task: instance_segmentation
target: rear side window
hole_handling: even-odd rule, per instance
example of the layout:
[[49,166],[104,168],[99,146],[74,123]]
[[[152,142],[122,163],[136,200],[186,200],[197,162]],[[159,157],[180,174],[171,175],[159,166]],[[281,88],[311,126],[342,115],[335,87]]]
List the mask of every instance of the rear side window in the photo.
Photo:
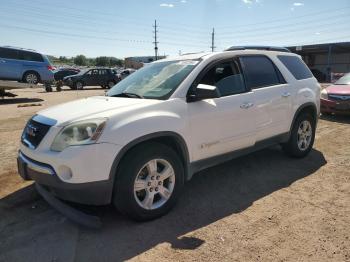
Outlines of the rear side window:
[[279,55],[278,58],[287,68],[297,80],[307,79],[313,77],[312,73],[302,60],[298,57],[294,56],[287,56]]
[[42,55],[41,55],[37,53],[26,51],[19,51],[19,59],[29,61],[40,62],[44,62]]
[[18,51],[13,49],[4,48],[0,48],[0,56],[1,58],[10,59],[18,59]]
[[268,86],[271,86],[286,83],[281,74],[270,59],[265,56],[260,56],[242,56],[240,59],[243,66],[244,73],[246,80],[246,84],[248,88],[252,89],[256,89]]

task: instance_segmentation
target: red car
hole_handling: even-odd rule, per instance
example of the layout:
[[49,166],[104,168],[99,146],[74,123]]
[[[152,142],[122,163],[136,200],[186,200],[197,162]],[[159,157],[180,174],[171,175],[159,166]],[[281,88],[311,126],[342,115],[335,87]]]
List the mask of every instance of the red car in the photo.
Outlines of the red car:
[[331,113],[340,114],[350,114],[350,72],[342,77],[332,85],[322,90],[321,95],[321,113],[324,114],[333,114]]

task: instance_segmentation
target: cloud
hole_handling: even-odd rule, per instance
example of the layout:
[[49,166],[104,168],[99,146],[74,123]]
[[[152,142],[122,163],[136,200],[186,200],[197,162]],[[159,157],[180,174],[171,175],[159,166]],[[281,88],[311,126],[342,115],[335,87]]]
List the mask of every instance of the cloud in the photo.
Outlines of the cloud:
[[160,8],[161,7],[173,8],[174,6],[174,4],[171,4],[164,3],[160,4]]
[[298,6],[296,7],[300,6],[304,6],[304,3],[296,2],[292,4],[294,5],[292,6]]
[[242,0],[244,4],[246,4],[250,5],[254,3],[258,3],[261,1],[259,0]]
[[187,0],[182,0],[179,2],[183,3],[187,3]]

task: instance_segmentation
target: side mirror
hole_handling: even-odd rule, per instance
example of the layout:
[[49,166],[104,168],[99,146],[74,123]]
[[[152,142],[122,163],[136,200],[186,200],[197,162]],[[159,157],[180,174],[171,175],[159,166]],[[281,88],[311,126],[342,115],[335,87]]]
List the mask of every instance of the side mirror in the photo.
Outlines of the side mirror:
[[201,84],[199,84],[194,91],[194,93],[193,94],[189,96],[189,102],[193,102],[203,100],[205,99],[218,98],[221,96],[219,91],[216,87],[216,86]]

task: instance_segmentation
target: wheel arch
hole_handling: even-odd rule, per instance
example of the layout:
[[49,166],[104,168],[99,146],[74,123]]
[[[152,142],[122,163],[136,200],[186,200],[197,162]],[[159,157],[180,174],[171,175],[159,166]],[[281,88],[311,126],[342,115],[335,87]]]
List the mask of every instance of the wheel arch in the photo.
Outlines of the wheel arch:
[[169,131],[161,131],[163,132],[158,132],[145,135],[134,140],[130,142],[122,148],[116,157],[112,165],[110,173],[110,180],[114,183],[116,176],[117,171],[120,164],[123,159],[131,149],[144,143],[153,142],[160,143],[168,146],[171,148],[179,155],[184,167],[185,177],[186,181],[189,177],[189,152],[185,141],[183,137],[177,133]]
[[315,104],[311,102],[307,102],[307,103],[302,104],[296,111],[294,115],[293,120],[290,127],[290,133],[298,116],[302,113],[306,112],[310,113],[313,118],[315,122],[315,126],[317,124],[318,114],[317,108]]

